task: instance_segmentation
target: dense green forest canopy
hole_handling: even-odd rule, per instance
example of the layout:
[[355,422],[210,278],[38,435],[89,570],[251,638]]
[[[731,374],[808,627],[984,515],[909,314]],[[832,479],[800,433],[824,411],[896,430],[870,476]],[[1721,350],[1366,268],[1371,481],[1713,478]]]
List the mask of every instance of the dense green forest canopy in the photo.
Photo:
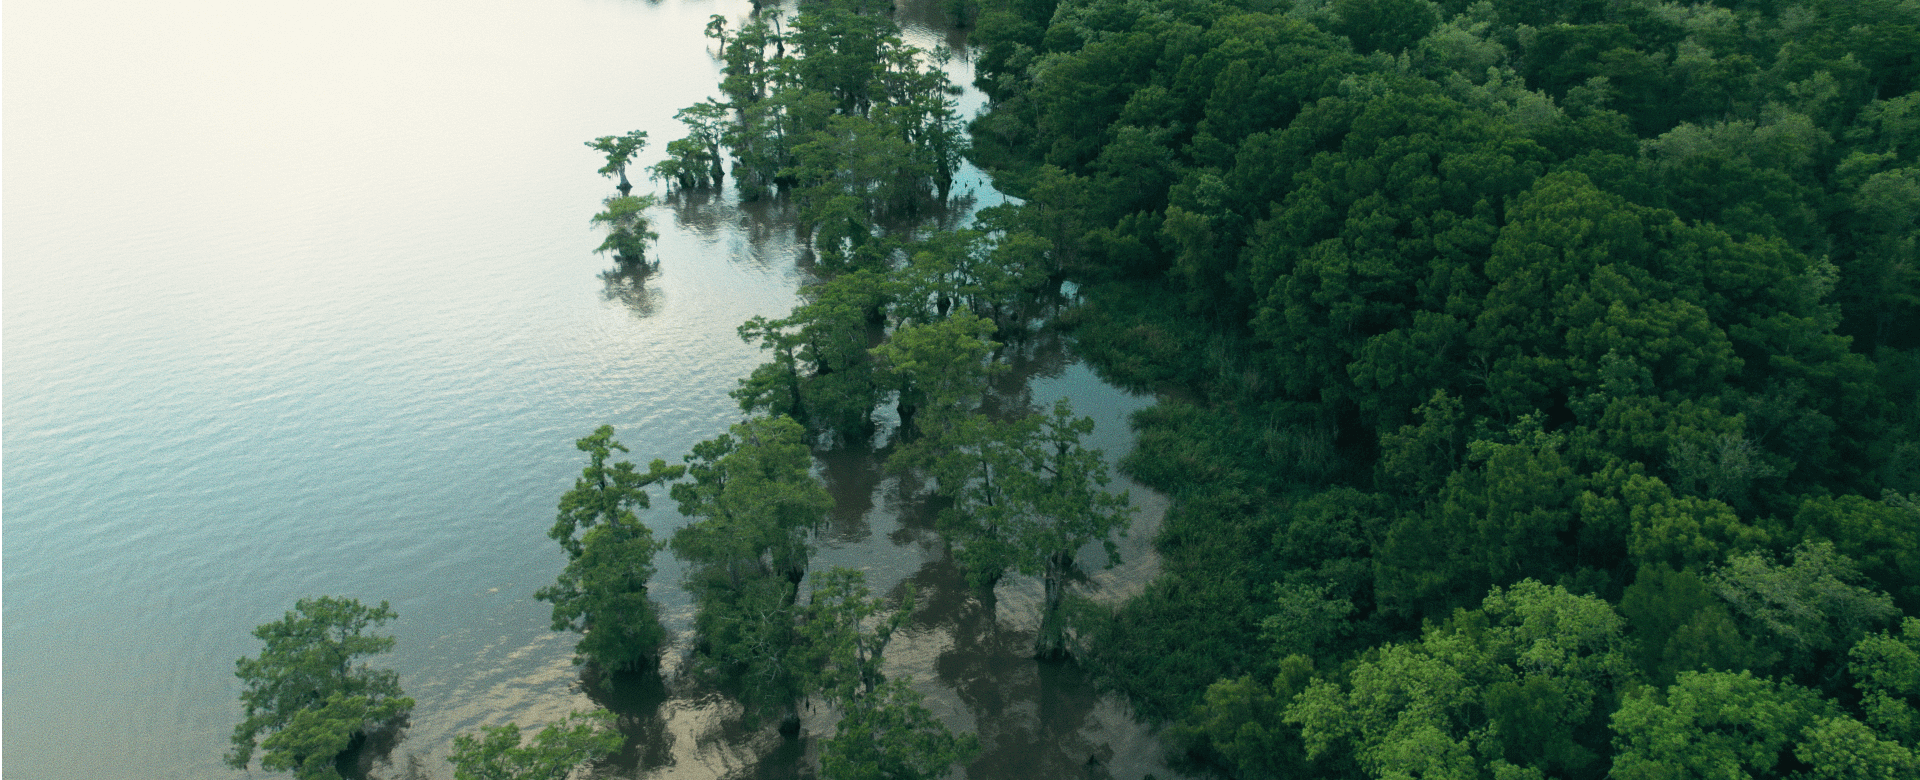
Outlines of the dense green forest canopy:
[[1919,744],[1920,486],[1920,4],[1887,0],[1709,2],[1480,0],[981,0],[975,11],[979,80],[993,104],[973,125],[973,156],[1024,202],[1020,217],[1083,292],[1069,318],[1081,349],[1113,381],[1162,392],[1162,403],[1138,415],[1129,472],[1177,499],[1157,538],[1166,570],[1140,597],[1081,624],[1088,662],[1171,730],[1188,760],[1234,776],[1481,777],[1911,777]]

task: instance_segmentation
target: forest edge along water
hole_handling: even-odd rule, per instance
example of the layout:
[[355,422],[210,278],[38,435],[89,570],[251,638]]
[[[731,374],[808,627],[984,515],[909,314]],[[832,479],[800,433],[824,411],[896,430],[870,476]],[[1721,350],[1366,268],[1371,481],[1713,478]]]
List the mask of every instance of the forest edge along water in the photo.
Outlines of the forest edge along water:
[[[1920,328],[1920,141],[1920,6],[1900,0],[1538,2],[1534,0],[983,0],[952,80],[979,86],[950,114],[939,77],[857,14],[748,25],[747,6],[620,0],[371,1],[282,8],[241,0],[18,0],[4,4],[6,339],[5,749],[11,773],[37,777],[217,777],[253,656],[288,606],[320,593],[392,613],[393,650],[366,658],[393,671],[414,709],[374,771],[434,773],[492,723],[552,724],[601,700],[633,715],[614,774],[761,775],[869,761],[889,718],[924,737],[916,769],[1145,775],[1163,746],[1177,769],[1242,777],[1910,777],[1920,769]],[[564,528],[555,503],[583,472],[601,424],[632,453],[687,472]],[[605,201],[619,182],[583,142],[638,130],[672,182],[652,209]],[[667,676],[606,691],[572,657],[636,667],[666,635]],[[1171,500],[1098,491],[1094,446]],[[1078,361],[1018,303],[1058,288]],[[651,597],[671,636],[647,620],[608,621],[587,596]],[[742,121],[715,176],[711,99]],[[605,275],[607,226],[627,229],[610,251],[647,260],[646,273]],[[959,119],[998,191],[950,156]],[[779,47],[844,63],[884,52],[880,70],[789,64]],[[1113,572],[1095,536],[1137,510]],[[1128,697],[1093,697],[1080,669]]]

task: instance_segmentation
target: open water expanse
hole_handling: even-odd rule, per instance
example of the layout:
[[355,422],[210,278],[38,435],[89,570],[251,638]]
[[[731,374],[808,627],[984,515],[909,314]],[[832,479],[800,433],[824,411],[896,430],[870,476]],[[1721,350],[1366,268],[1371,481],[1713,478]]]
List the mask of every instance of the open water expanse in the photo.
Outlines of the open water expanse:
[[[397,651],[378,658],[418,702],[410,725],[372,771],[376,777],[451,777],[444,755],[454,734],[511,720],[530,726],[596,703],[532,592],[558,574],[564,555],[545,535],[559,497],[585,462],[572,441],[610,423],[638,461],[678,457],[741,417],[727,393],[762,357],[734,332],[751,315],[784,316],[806,274],[779,206],[743,209],[729,195],[678,201],[653,212],[663,271],[639,288],[604,282],[588,220],[611,189],[585,140],[638,128],[652,133],[641,166],[681,132],[673,113],[718,91],[702,28],[712,13],[743,20],[749,5],[731,0],[344,0],[303,4],[249,0],[8,0],[3,9],[4,257],[4,773],[20,780],[243,777],[219,762],[239,712],[233,659],[258,652],[251,628],[279,618],[299,597],[328,594],[393,603]],[[923,606],[889,652],[889,673],[912,675],[950,725],[979,732],[988,747],[969,777],[1167,777],[1155,739],[1072,670],[1027,661],[1039,584],[1016,577],[1002,585],[997,619],[965,592],[908,491],[880,474],[869,454],[820,453],[839,507],[815,564],[865,567],[878,592],[914,580]],[[678,679],[675,647],[665,688],[598,700],[621,711],[630,748],[597,774],[612,777],[776,777],[806,774],[812,744],[729,726],[729,704]],[[1111,456],[1128,447],[1124,414],[1149,402],[1103,385],[1053,344],[1041,343],[1023,361],[1036,402],[1070,395]],[[1151,574],[1148,533],[1162,502],[1134,486],[1142,513],[1121,568],[1100,574],[1100,598],[1117,598]],[[678,562],[663,553],[655,591],[674,630],[690,623]],[[950,43],[934,10],[905,6],[901,16],[918,46]],[[647,520],[662,538],[683,521],[659,495]],[[983,206],[1000,200],[976,172],[955,188]],[[832,733],[828,715],[814,712],[803,736]],[[957,83],[971,81],[964,52],[950,64]]]

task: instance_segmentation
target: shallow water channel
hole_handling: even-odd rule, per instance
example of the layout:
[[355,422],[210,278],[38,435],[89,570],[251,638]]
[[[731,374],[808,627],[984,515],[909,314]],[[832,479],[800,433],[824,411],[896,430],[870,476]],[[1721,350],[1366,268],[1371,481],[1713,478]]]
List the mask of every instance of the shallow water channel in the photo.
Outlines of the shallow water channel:
[[[678,457],[741,417],[727,393],[762,357],[733,331],[751,315],[784,316],[807,272],[780,206],[741,207],[728,195],[680,198],[654,212],[662,271],[639,287],[604,281],[588,219],[611,189],[582,140],[638,128],[652,133],[645,165],[680,131],[673,112],[718,91],[702,28],[712,13],[743,20],[749,4],[732,0],[348,0],[303,6],[237,0],[10,0],[4,7],[4,591],[4,761],[8,776],[77,779],[242,777],[219,762],[239,710],[232,660],[259,650],[249,632],[311,594],[393,602],[397,651],[381,658],[418,702],[409,726],[370,769],[374,777],[450,777],[445,754],[454,734],[509,720],[531,726],[597,702],[619,710],[632,740],[602,777],[805,777],[815,739],[831,733],[832,714],[810,709],[799,740],[739,729],[731,704],[676,677],[690,615],[679,563],[663,553],[655,593],[679,637],[664,684],[599,694],[570,662],[572,636],[547,631],[547,606],[530,598],[564,563],[544,531],[583,460],[572,441],[610,423],[638,461]],[[991,618],[946,558],[912,488],[884,475],[870,452],[817,453],[838,506],[814,567],[857,566],[883,594],[911,580],[921,596],[911,624],[887,650],[889,675],[911,675],[949,725],[980,734],[987,751],[965,773],[973,778],[1168,777],[1157,741],[1114,696],[1097,696],[1073,668],[1029,661],[1039,583],[1009,577]],[[1099,422],[1094,443],[1115,457],[1129,446],[1124,415],[1150,401],[1104,385],[1053,341],[1028,345],[1019,371],[1033,402],[1066,396]],[[1151,576],[1150,533],[1164,502],[1132,485],[1141,513],[1119,568],[1097,573],[1095,597],[1116,600]],[[971,81],[970,62],[933,4],[903,6],[900,17],[916,45],[961,48],[949,66],[957,84]],[[975,208],[1000,200],[976,171],[955,188]],[[684,521],[660,495],[646,519],[663,538]]]

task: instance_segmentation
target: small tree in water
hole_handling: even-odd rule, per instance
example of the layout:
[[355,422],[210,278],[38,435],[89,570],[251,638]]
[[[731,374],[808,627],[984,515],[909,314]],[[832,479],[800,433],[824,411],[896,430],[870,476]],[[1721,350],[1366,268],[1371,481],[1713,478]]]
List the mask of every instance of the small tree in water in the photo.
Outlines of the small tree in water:
[[593,216],[592,224],[605,226],[608,232],[607,237],[595,251],[599,253],[612,253],[615,260],[626,267],[646,263],[645,251],[648,244],[659,239],[659,234],[650,229],[650,223],[644,212],[656,203],[652,195],[611,197],[602,202],[607,210]]
[[238,659],[235,673],[247,686],[240,696],[246,716],[235,728],[226,763],[236,769],[247,769],[256,748],[262,749],[261,767],[270,771],[290,771],[303,780],[328,780],[339,777],[334,761],[370,729],[400,722],[413,707],[413,699],[403,696],[394,671],[352,666],[355,658],[389,651],[396,641],[392,637],[364,635],[366,629],[386,623],[396,616],[385,601],[371,609],[352,599],[321,597],[300,600],[282,620],[258,626],[252,634],[265,643],[259,657]]
[[639,130],[633,130],[622,136],[605,136],[586,142],[586,146],[606,154],[606,163],[598,171],[601,175],[618,179],[618,189],[623,196],[630,192],[631,186],[625,174],[625,169],[632,159],[646,144],[647,132]]

